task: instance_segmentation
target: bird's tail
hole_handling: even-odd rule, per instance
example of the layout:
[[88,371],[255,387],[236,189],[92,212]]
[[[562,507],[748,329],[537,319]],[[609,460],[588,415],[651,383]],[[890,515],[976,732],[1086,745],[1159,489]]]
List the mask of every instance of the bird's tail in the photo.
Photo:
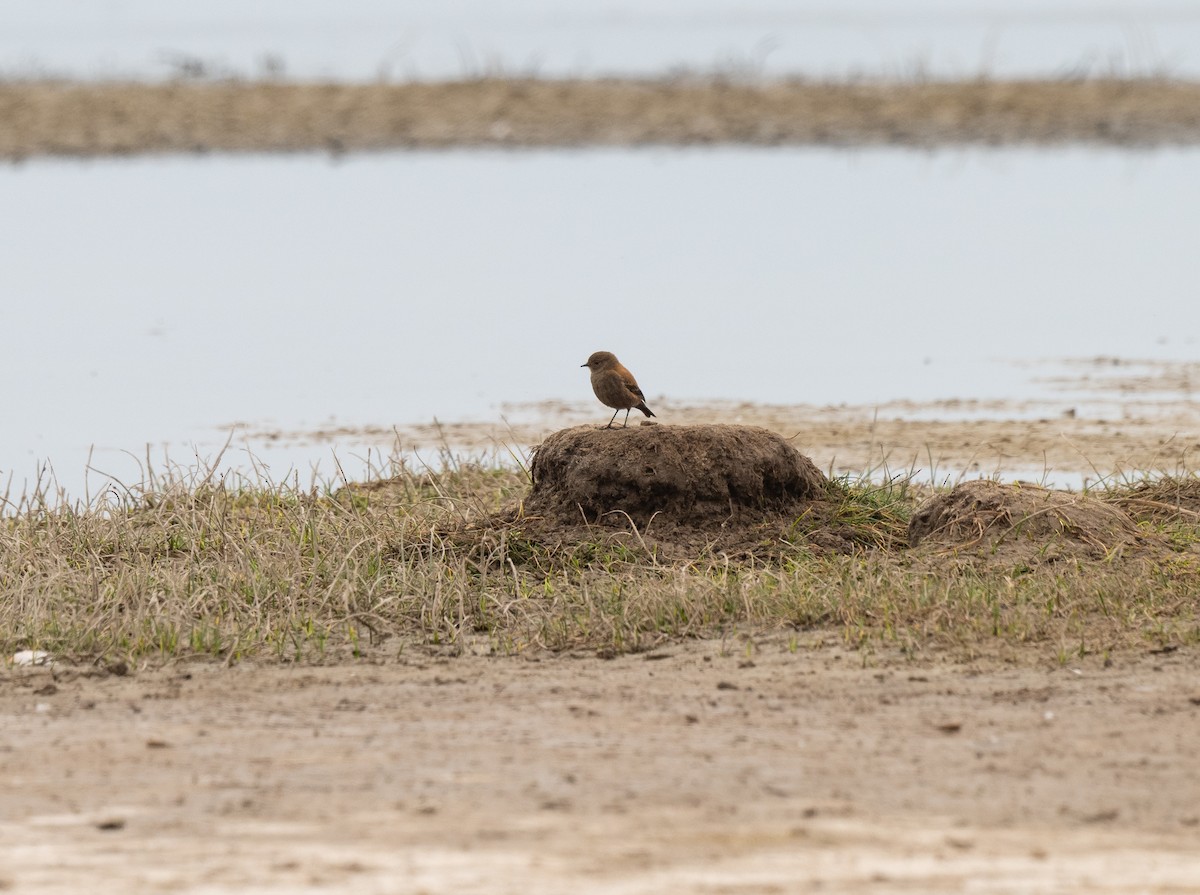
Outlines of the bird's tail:
[[636,405],[636,409],[641,411],[648,417],[653,417],[657,416],[648,408],[644,401]]

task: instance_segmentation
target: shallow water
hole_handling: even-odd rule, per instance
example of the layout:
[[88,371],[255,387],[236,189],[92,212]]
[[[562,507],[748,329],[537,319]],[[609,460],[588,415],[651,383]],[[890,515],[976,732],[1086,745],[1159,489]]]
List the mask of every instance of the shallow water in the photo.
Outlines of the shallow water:
[[171,77],[199,60],[208,76],[269,74],[306,79],[447,78],[501,71],[557,76],[658,75],[677,69],[829,77],[864,75],[898,77],[1057,76],[1068,74],[1200,76],[1200,10],[1195,4],[1114,0],[1101,4],[1080,0],[928,0],[900,5],[888,0],[760,0],[750,5],[732,0],[581,0],[568,4],[544,0],[405,2],[386,0],[268,0],[251,4],[227,0],[188,4],[145,0],[6,0],[0,12],[0,71],[33,74],[40,72],[81,77]]
[[[5,353],[10,371],[0,443],[0,480],[12,475],[18,491],[47,457],[73,495],[93,445],[95,466],[132,478],[147,446],[170,446],[175,461],[215,452],[233,422],[294,431],[336,424],[375,426],[501,416],[507,404],[561,400],[592,407],[583,361],[593,349],[612,349],[635,371],[652,403],[716,399],[819,405],[952,398],[1033,400],[1062,394],[1040,361],[1096,355],[1200,361],[1200,273],[1194,242],[1200,227],[1200,151],[1013,150],[946,152],[729,149],[705,150],[394,153],[333,161],[321,156],[173,158],[85,162],[41,161],[0,169],[1,217]],[[311,455],[277,453],[276,463],[307,465]]]

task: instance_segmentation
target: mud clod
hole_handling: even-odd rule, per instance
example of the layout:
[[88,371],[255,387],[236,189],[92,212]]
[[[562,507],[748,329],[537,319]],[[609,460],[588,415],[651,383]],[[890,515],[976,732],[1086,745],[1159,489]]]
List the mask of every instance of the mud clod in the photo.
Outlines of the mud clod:
[[527,510],[567,524],[616,522],[644,526],[654,519],[700,528],[737,522],[760,522],[767,516],[797,514],[806,502],[825,497],[826,479],[813,463],[777,434],[759,427],[723,425],[676,426],[650,425],[606,430],[586,425],[553,433],[536,450],[531,470],[533,482]]
[[1001,549],[1034,554],[1052,544],[1052,555],[1061,556],[1064,552],[1099,557],[1117,548],[1134,545],[1139,539],[1138,527],[1126,513],[1099,500],[1075,493],[1051,490],[1029,484],[1004,484],[984,479],[959,485],[947,493],[935,495],[917,508],[910,520],[908,536],[910,546],[927,545],[964,549],[982,546],[994,552]]

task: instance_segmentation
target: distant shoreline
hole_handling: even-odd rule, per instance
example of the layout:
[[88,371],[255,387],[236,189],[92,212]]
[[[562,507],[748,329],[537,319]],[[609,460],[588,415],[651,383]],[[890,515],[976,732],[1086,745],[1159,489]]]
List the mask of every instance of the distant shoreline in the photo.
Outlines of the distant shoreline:
[[345,152],[463,147],[535,147],[749,145],[901,146],[1090,144],[1141,147],[1200,145],[1200,82],[1157,79],[827,83],[803,81],[752,83],[713,78],[666,80],[585,80],[485,79],[452,82],[389,84],[317,84],[243,81],[150,83],[23,81],[0,82],[0,159],[12,161],[41,156],[89,157],[202,152]]

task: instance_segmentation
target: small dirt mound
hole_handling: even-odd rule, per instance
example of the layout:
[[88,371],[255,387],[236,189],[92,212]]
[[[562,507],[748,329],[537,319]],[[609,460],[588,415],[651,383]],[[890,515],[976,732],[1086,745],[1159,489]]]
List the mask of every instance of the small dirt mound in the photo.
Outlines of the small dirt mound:
[[1009,554],[1018,553],[1028,560],[1059,557],[1067,553],[1102,557],[1117,548],[1134,545],[1140,538],[1134,521],[1121,510],[1095,499],[1078,494],[1051,490],[1032,485],[1009,484],[980,480],[962,484],[947,493],[931,497],[914,512],[908,528],[909,544],[914,547],[923,544],[962,549],[982,547],[994,554],[1004,551],[1006,558],[1015,559]]
[[680,426],[646,425],[624,429],[600,429],[586,425],[556,432],[536,448],[531,470],[533,484],[525,510],[565,524],[593,523],[646,526],[652,519],[698,528],[726,525],[732,522],[761,522],[765,517],[798,513],[805,503],[825,496],[826,480],[818,469],[779,435],[763,428],[726,425]]

